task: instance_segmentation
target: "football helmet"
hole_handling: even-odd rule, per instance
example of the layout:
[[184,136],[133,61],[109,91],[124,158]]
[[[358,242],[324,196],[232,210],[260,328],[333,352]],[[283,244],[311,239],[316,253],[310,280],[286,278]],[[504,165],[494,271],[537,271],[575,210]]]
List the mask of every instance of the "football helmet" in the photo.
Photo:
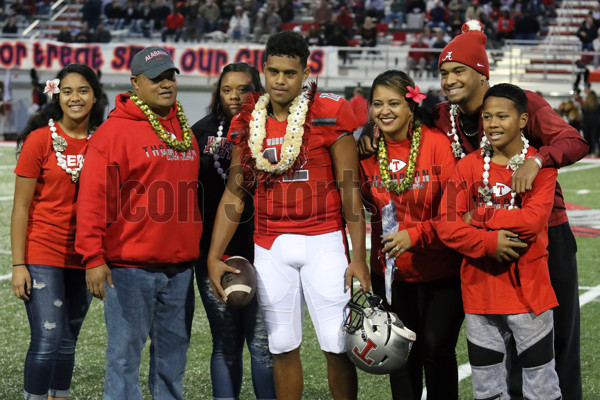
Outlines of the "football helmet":
[[374,374],[389,374],[405,365],[413,343],[416,339],[416,334],[404,326],[395,313],[386,311],[382,304],[382,299],[371,293],[359,290],[352,297],[345,309],[345,320],[344,329],[347,355],[358,368],[366,372]]

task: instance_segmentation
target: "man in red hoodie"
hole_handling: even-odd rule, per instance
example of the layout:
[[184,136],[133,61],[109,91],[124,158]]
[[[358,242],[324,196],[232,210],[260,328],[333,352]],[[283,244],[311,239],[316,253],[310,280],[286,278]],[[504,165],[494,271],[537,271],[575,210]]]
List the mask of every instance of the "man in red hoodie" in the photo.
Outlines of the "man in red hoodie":
[[131,65],[133,92],[119,94],[115,101],[115,108],[90,140],[86,168],[82,171],[77,223],[76,250],[83,255],[88,289],[94,296],[103,299],[108,338],[104,399],[142,399],[139,381],[139,369],[142,349],[150,335],[150,371],[147,384],[154,399],[183,399],[183,378],[194,310],[193,265],[197,258],[202,227],[197,198],[197,185],[200,152],[177,98],[176,68],[169,53],[161,47],[149,47],[136,54]]

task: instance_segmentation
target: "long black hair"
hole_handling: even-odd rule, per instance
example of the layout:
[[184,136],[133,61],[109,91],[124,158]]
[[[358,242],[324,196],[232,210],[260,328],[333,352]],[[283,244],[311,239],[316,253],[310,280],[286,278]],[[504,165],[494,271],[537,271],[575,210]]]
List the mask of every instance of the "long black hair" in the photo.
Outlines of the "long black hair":
[[210,106],[208,112],[219,120],[225,120],[227,117],[224,112],[221,104],[220,91],[223,78],[228,72],[240,72],[247,73],[251,78],[251,82],[253,86],[252,91],[262,93],[264,93],[264,89],[261,82],[259,72],[255,67],[243,62],[235,62],[237,63],[232,63],[225,66],[222,71],[217,82]]
[[[62,81],[69,73],[78,73],[86,79],[93,91],[96,101],[93,105],[90,111],[89,127],[90,131],[94,130],[104,121],[104,112],[106,105],[104,99],[103,92],[97,75],[91,68],[83,64],[69,64],[57,73],[56,78]],[[17,136],[17,152],[19,152],[24,141],[31,132],[48,124],[50,118],[58,122],[63,116],[63,112],[60,105],[59,94],[53,94],[51,100],[45,105],[43,109],[35,113],[30,117],[24,130]]]

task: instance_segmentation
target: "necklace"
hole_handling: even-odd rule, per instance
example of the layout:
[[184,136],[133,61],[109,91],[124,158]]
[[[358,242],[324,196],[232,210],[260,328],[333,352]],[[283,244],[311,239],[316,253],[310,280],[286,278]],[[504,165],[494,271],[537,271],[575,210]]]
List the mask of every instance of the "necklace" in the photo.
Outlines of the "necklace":
[[413,182],[417,156],[420,144],[421,134],[421,125],[417,121],[415,130],[409,129],[409,134],[412,131],[411,147],[409,155],[409,161],[407,166],[406,175],[401,183],[397,183],[392,180],[389,170],[388,153],[387,143],[383,135],[379,138],[378,153],[378,160],[381,179],[388,191],[397,194],[404,192]]
[[[481,153],[484,158],[483,175],[482,173],[483,185],[479,187],[478,191],[485,201],[485,206],[489,207],[493,206],[491,199],[492,192],[489,186],[489,174],[491,157],[493,153],[493,149],[486,136],[484,134],[480,145],[481,149]],[[523,143],[523,148],[520,154],[512,156],[507,165],[507,169],[509,168],[515,171],[524,163],[527,152],[528,152],[529,142],[521,132],[521,140]],[[508,209],[511,210],[519,207],[515,205],[516,193],[511,188],[511,198]]]
[[142,111],[147,118],[155,132],[162,141],[174,149],[181,151],[186,151],[190,149],[192,142],[192,133],[185,116],[181,105],[179,101],[176,101],[177,110],[176,115],[181,128],[183,140],[178,141],[175,135],[171,132],[167,132],[159,121],[158,115],[153,112],[152,109],[134,94],[130,92],[130,98]]
[[456,126],[456,121],[459,109],[458,105],[451,105],[450,112],[450,117],[452,128],[451,132],[446,135],[451,137],[453,141],[451,145],[452,151],[456,159],[457,158],[464,158],[466,154],[463,150],[458,137]]
[[[77,183],[79,178],[81,169],[83,164],[84,159],[82,156],[76,168],[71,168],[67,166],[66,156],[61,153],[66,149],[68,145],[66,139],[56,133],[57,128],[55,126],[53,119],[49,119],[48,123],[51,133],[52,143],[55,153],[57,160],[57,165],[63,169],[70,176],[73,183]],[[88,141],[91,136],[91,132],[88,136]]]
[[282,175],[294,164],[301,150],[304,131],[304,125],[308,109],[309,101],[307,93],[303,92],[294,99],[290,107],[289,114],[287,120],[287,125],[281,149],[281,160],[274,165],[263,156],[263,145],[266,135],[266,123],[268,115],[266,108],[268,106],[270,97],[268,93],[261,96],[258,100],[252,112],[252,120],[250,123],[250,133],[248,139],[248,144],[252,157],[256,160],[256,169],[277,175]]
[[464,127],[462,119],[459,118],[459,122],[462,130],[465,134],[466,136],[471,137],[475,136],[478,132],[478,130],[476,130],[472,133],[467,132],[467,131]]
[[220,157],[219,154],[219,150],[225,138],[223,138],[223,126],[224,122],[222,120],[219,125],[217,133],[217,137],[211,146],[211,150],[213,155],[214,162],[213,165],[219,175],[221,176],[224,181],[226,181],[228,176],[221,166],[219,161]]

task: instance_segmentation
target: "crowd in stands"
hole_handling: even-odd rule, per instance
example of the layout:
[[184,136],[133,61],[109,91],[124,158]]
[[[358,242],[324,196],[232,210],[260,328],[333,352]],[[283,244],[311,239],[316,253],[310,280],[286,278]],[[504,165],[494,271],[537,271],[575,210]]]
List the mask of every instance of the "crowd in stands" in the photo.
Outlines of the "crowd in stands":
[[[111,42],[111,32],[126,33],[121,36],[152,38],[162,38],[162,42],[198,42],[206,40],[263,42],[271,34],[297,23],[311,45],[322,45],[375,47],[381,40],[383,33],[401,30],[424,33],[417,41],[422,48],[424,42],[429,48],[437,40],[436,48],[443,47],[442,40],[446,43],[459,32],[465,20],[477,19],[483,22],[490,47],[499,47],[505,39],[535,40],[540,37],[541,28],[549,18],[555,15],[554,0],[322,0],[315,2],[300,0],[172,0],[85,0],[81,9],[82,17],[82,28],[65,27],[59,34],[57,39],[66,42]],[[31,16],[47,10],[52,0],[13,0],[5,10],[6,16]],[[416,51],[412,58],[419,73],[436,68],[427,68],[436,55],[430,51],[424,59]],[[597,26],[594,24],[594,33],[580,36],[586,38],[584,48],[592,49],[592,39],[597,37]],[[14,22],[6,18],[4,32],[15,32]]]
[[571,98],[562,102],[555,111],[566,121],[573,127],[578,130],[590,145],[588,154],[596,157],[600,157],[600,100],[596,92],[588,85],[586,85],[583,97],[580,90],[576,88],[573,92]]

